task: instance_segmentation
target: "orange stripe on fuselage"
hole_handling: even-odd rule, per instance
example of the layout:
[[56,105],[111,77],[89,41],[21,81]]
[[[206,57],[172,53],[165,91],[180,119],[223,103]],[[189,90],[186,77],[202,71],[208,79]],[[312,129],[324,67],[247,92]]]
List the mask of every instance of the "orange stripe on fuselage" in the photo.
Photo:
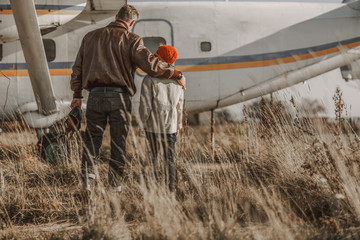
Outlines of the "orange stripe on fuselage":
[[[1,70],[1,73],[6,76],[8,77],[23,76],[29,76],[28,70]],[[64,76],[71,75],[72,71],[72,69],[49,69],[51,77],[52,76]]]
[[[210,71],[219,70],[227,70],[245,68],[250,68],[263,67],[282,64],[291,63],[298,61],[306,60],[334,53],[339,52],[339,47],[335,47],[328,49],[319,51],[290,57],[275,59],[259,61],[245,62],[232,63],[218,64],[198,65],[188,66],[180,66],[176,67],[177,70],[185,72]],[[346,45],[346,47],[353,48],[360,45],[360,42],[357,43]],[[352,45],[351,47],[348,46]]]
[[[44,15],[48,14],[55,15],[76,15],[80,13],[82,11],[78,10],[54,10],[50,9],[48,10],[36,10],[37,15]],[[12,10],[4,9],[6,10],[0,10],[0,15],[11,15],[13,14]]]

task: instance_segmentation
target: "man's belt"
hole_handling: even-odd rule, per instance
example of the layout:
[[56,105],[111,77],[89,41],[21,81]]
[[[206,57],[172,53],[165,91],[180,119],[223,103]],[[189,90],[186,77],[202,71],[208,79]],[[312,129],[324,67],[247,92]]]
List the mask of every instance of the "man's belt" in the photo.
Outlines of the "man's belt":
[[91,92],[112,92],[125,93],[128,91],[121,87],[107,86],[103,86],[101,87],[95,87],[91,89]]

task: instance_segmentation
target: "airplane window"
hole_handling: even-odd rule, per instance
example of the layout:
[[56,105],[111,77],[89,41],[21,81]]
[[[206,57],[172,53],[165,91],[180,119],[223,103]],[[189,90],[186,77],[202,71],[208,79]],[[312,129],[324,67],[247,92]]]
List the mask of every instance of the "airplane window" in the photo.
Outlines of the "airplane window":
[[143,37],[144,45],[151,51],[149,52],[155,53],[157,51],[158,47],[162,45],[166,45],[166,40],[164,38],[160,37]]
[[2,60],[3,56],[3,46],[4,45],[0,44],[0,62]]
[[201,46],[199,47],[201,47],[201,51],[206,52],[212,51],[211,50],[211,43],[209,42],[201,42]]
[[43,42],[45,50],[46,57],[48,62],[54,61],[56,57],[56,46],[55,41],[54,41],[50,39],[43,39]]

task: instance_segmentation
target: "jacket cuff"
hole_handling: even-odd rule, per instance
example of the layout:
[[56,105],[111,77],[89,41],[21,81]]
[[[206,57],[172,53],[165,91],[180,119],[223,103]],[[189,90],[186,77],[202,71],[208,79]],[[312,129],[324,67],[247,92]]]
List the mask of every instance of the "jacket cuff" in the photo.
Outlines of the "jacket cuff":
[[82,95],[82,91],[81,90],[79,91],[75,91],[73,95],[73,98],[83,98]]

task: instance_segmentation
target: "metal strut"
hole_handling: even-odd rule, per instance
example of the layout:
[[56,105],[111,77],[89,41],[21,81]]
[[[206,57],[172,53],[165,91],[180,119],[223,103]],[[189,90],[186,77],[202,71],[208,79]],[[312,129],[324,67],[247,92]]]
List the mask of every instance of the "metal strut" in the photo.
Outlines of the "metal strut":
[[57,112],[57,109],[52,85],[44,48],[37,17],[35,5],[33,0],[10,0],[10,2],[23,51],[27,66],[33,90],[39,113],[47,115]]

